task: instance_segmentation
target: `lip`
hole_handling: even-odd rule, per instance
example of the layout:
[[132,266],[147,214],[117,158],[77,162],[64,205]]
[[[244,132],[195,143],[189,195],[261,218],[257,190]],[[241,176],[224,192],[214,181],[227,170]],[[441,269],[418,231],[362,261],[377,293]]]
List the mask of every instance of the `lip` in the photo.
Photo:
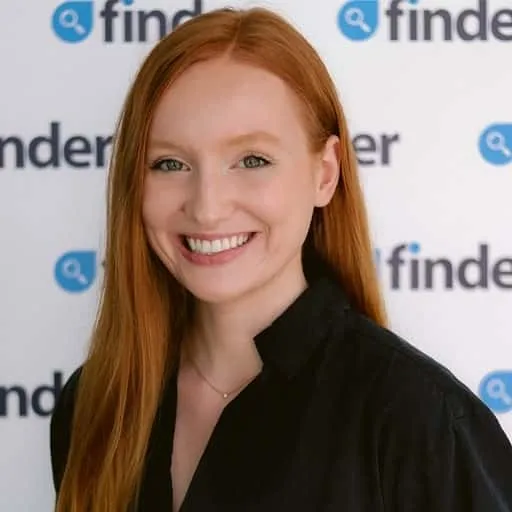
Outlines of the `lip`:
[[[182,256],[189,262],[195,265],[204,266],[209,266],[222,265],[230,262],[243,253],[258,237],[258,232],[241,232],[235,235],[234,233],[230,235],[224,234],[207,235],[208,239],[203,237],[206,235],[190,234],[178,236],[176,242]],[[227,238],[231,236],[238,236],[244,234],[250,234],[250,238],[244,245],[213,254],[201,254],[193,252],[183,243],[183,236],[205,240],[210,240],[220,238]]]

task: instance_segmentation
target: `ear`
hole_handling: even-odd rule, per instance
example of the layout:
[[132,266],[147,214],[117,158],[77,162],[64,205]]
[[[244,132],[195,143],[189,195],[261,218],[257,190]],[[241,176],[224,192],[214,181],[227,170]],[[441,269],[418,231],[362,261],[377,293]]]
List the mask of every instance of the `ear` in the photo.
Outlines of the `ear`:
[[334,194],[340,178],[340,138],[332,134],[327,141],[320,155],[320,160],[318,163],[315,179],[315,206],[320,207],[326,206],[330,201]]

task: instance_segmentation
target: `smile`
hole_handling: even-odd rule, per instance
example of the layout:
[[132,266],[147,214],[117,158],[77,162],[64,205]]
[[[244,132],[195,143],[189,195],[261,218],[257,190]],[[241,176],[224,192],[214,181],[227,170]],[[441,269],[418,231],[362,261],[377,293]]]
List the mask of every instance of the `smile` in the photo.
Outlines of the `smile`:
[[221,253],[241,247],[250,241],[254,234],[255,233],[245,233],[224,237],[209,239],[195,238],[186,236],[182,237],[183,242],[187,249],[193,253],[197,254],[208,255]]

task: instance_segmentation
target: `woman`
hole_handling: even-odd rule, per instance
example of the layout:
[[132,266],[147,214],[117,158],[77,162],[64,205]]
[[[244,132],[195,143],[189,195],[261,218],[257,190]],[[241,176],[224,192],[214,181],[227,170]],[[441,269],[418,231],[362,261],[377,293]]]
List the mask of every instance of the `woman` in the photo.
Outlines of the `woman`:
[[263,9],[239,10],[221,9],[185,23],[155,47],[143,65],[128,96],[118,128],[109,184],[108,232],[104,289],[89,355],[62,392],[51,422],[52,464],[59,512],[180,511],[409,512],[413,511],[512,512],[512,448],[491,412],[445,369],[388,331],[375,273],[364,205],[346,122],[329,74],[311,46],[285,20]]

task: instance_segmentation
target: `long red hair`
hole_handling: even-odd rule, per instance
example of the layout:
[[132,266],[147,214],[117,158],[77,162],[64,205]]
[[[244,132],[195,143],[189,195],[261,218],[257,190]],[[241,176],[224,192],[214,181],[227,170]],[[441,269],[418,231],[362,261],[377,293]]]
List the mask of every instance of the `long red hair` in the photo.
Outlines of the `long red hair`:
[[363,196],[358,177],[357,165],[346,121],[335,87],[322,60],[302,35],[280,16],[262,8],[243,10],[225,8],[209,12],[183,24],[156,45],[144,62],[129,92],[117,127],[108,184],[107,232],[105,270],[101,300],[88,357],[82,371],[77,392],[69,454],[57,502],[57,512],[107,512],[125,510],[136,497],[150,433],[165,380],[176,361],[176,352],[185,324],[190,296],[172,277],[151,250],[142,224],[142,197],[147,136],[153,113],[163,92],[181,74],[196,62],[224,55],[266,69],[284,80],[300,99],[312,151],[320,151],[330,135],[335,134],[341,138],[340,166],[341,174],[339,185],[329,205],[315,212],[307,244],[329,264],[355,308],[383,326],[386,320],[375,269]]

